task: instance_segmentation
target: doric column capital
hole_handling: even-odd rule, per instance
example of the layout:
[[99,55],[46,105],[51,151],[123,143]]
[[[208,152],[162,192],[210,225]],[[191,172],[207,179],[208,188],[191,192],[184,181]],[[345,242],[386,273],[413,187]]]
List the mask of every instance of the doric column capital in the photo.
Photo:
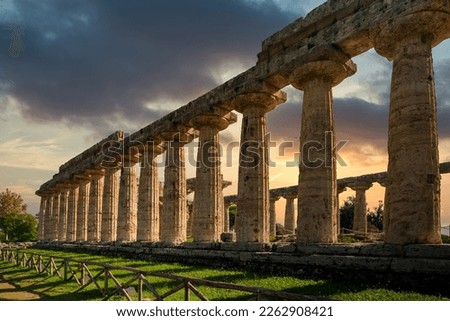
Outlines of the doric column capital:
[[281,197],[282,196],[276,195],[269,195],[269,200],[270,202],[274,202],[278,201]]
[[311,80],[322,79],[327,82],[333,87],[337,85],[347,78],[356,73],[357,67],[348,56],[341,52],[336,50],[331,50],[328,48],[318,48],[318,52],[320,49],[320,54],[316,54],[317,58],[304,64],[293,71],[290,77],[290,83],[296,88],[300,90],[304,90],[305,84]]
[[[167,131],[159,134],[157,138],[159,140],[166,142],[177,142],[181,144],[179,145],[184,145],[189,143],[193,141],[198,135],[198,133],[195,129],[183,126],[179,131],[174,130],[172,131]],[[165,148],[167,149],[167,145]]]
[[237,112],[243,113],[245,109],[252,108],[257,108],[261,109],[265,112],[268,112],[272,110],[278,105],[284,103],[287,99],[286,93],[282,91],[279,91],[274,93],[266,92],[255,92],[239,95],[232,100],[232,104]]
[[89,177],[90,177],[91,181],[94,180],[96,181],[99,180],[105,176],[105,170],[101,170],[93,169],[91,170],[87,170],[86,173],[88,173]]
[[348,186],[349,187],[353,190],[356,191],[365,191],[369,189],[373,186],[373,184],[372,182],[362,181],[354,181],[356,182],[349,183]]
[[199,115],[190,120],[190,124],[195,128],[199,130],[204,126],[215,128],[221,131],[227,128],[231,124],[237,122],[237,115],[233,113],[229,113],[223,116],[216,114],[207,114]]
[[450,36],[450,13],[443,11],[422,11],[389,21],[378,29],[374,38],[374,47],[377,52],[390,60],[394,60],[398,55],[411,54],[422,51],[423,46],[414,45],[421,43],[432,47],[438,44]]
[[337,193],[340,194],[347,190],[347,187],[346,186],[338,185],[337,186]]
[[299,197],[297,196],[299,195],[292,195],[286,194],[288,195],[283,195],[283,199],[284,198],[287,200],[293,200]]
[[91,175],[87,174],[88,173],[84,173],[82,174],[77,174],[74,176],[74,180],[79,184],[83,184],[89,183],[91,179]]

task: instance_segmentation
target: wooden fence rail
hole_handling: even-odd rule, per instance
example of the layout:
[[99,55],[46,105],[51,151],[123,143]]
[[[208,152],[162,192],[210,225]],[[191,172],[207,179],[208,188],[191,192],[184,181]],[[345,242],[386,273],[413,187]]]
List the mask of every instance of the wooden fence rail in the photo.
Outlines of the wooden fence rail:
[[[151,272],[124,266],[117,266],[109,264],[40,254],[30,252],[26,253],[16,249],[0,249],[0,257],[3,261],[7,261],[19,266],[35,270],[39,274],[46,274],[52,276],[56,276],[65,281],[75,281],[79,287],[76,291],[80,291],[91,285],[98,289],[101,294],[103,300],[108,300],[116,294],[123,294],[129,301],[138,300],[163,300],[180,291],[184,291],[185,302],[191,300],[191,293],[204,302],[209,299],[198,289],[198,286],[239,291],[251,295],[250,299],[259,301],[269,299],[298,301],[329,300],[328,298],[297,294],[255,287],[188,277],[165,273]],[[159,293],[149,280],[149,277],[163,279],[170,281],[176,281],[177,285],[165,293]],[[127,281],[122,282],[116,278],[112,271],[124,271],[132,273]],[[145,297],[146,291],[150,293],[152,297]],[[130,291],[132,286],[135,291]],[[137,286],[137,290],[133,286]]]

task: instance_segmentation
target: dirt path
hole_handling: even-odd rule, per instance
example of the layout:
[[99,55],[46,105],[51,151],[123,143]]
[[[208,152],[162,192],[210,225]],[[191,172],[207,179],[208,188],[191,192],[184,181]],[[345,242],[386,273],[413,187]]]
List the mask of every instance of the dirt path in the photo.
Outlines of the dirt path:
[[38,295],[33,293],[22,291],[20,289],[9,283],[4,280],[0,279],[0,300],[14,300],[18,301],[27,300],[39,299],[41,297]]

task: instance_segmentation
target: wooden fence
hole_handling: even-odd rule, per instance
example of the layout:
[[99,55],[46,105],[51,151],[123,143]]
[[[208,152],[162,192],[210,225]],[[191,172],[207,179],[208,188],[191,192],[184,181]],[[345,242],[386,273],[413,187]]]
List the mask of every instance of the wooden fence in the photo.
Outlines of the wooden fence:
[[[212,288],[234,290],[250,295],[250,299],[259,301],[271,299],[276,300],[304,301],[323,300],[329,300],[328,298],[297,294],[261,288],[188,277],[165,273],[143,271],[135,268],[123,266],[115,266],[110,264],[80,260],[62,257],[22,252],[16,249],[0,249],[0,258],[4,261],[8,261],[18,266],[34,269],[39,274],[46,274],[52,276],[56,276],[65,281],[75,281],[79,287],[77,292],[89,286],[95,286],[99,291],[103,300],[108,300],[117,294],[122,294],[128,301],[139,300],[163,300],[180,291],[184,291],[184,301],[190,301],[192,293],[203,302],[209,300],[197,287],[202,286]],[[168,281],[176,281],[177,285],[165,293],[159,293],[149,280],[151,278],[159,278]],[[118,280],[113,273],[113,270],[117,276],[117,271],[127,271],[131,276],[125,282]],[[129,291],[132,286],[135,291]],[[137,291],[133,287],[137,285]],[[148,293],[149,297],[144,296]]]

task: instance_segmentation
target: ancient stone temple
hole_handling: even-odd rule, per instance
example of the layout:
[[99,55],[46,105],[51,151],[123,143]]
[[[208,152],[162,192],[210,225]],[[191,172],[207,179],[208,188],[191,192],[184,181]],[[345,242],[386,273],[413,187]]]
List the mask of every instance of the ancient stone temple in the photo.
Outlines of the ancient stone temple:
[[[104,242],[160,242],[175,244],[186,242],[189,231],[195,242],[220,242],[222,232],[229,232],[228,205],[234,202],[237,206],[235,233],[237,243],[267,243],[275,233],[275,202],[282,198],[286,199],[285,218],[285,232],[294,236],[298,244],[323,243],[336,243],[339,230],[338,205],[339,193],[348,188],[356,192],[354,229],[362,233],[367,231],[365,193],[376,182],[386,187],[385,210],[385,243],[395,245],[440,243],[440,175],[448,171],[447,165],[439,166],[436,103],[432,55],[432,48],[450,36],[450,2],[441,0],[329,0],[304,17],[300,18],[263,41],[255,66],[129,136],[117,131],[61,166],[58,172],[35,193],[41,197],[39,240],[47,241],[91,243]],[[380,55],[393,62],[388,133],[388,172],[338,180],[336,169],[333,87],[358,72],[352,58],[373,48]],[[282,88],[291,85],[304,94],[302,117],[299,121],[300,154],[298,185],[283,189],[271,190],[269,184],[267,126],[267,114],[289,99]],[[224,179],[231,181],[232,177],[222,177],[219,133],[237,121],[237,113],[242,114],[237,195],[227,199],[223,197]],[[185,145],[198,138],[198,150],[192,214],[187,214],[188,190],[185,165]],[[160,154],[165,156],[163,187],[159,182],[156,159]]]

